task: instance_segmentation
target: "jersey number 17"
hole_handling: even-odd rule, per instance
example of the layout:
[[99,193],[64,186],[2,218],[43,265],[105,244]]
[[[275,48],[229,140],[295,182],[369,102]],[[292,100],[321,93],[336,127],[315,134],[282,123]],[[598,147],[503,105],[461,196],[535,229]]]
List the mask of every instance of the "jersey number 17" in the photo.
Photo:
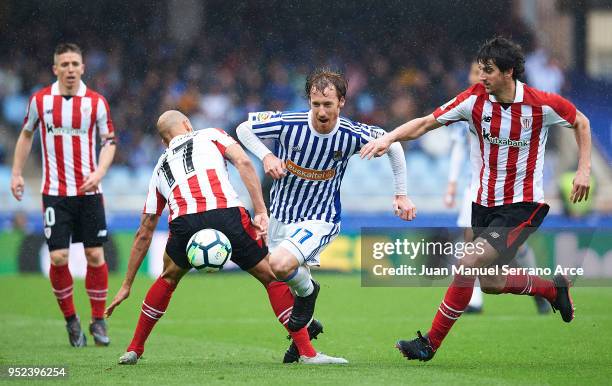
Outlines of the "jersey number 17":
[[[188,174],[192,173],[195,169],[193,162],[192,156],[193,150],[193,139],[189,139],[189,140],[183,143],[174,149],[173,150],[173,155],[181,151],[183,155],[183,165],[185,173]],[[174,185],[175,179],[169,164],[166,157],[163,161],[161,168],[168,184],[170,188]]]

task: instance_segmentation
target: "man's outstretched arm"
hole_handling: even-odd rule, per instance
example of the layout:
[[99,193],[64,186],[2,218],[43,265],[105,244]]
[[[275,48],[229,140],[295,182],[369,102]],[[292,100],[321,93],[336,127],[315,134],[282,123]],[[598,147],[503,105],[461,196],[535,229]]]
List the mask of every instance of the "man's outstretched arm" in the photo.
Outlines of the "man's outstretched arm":
[[105,311],[106,317],[110,317],[116,306],[129,297],[130,291],[135,277],[150,246],[154,232],[160,217],[159,215],[146,213],[142,215],[140,225],[136,233],[130,254],[126,276],[119,291]]
[[360,152],[360,158],[369,158],[381,156],[387,152],[392,143],[397,141],[414,140],[429,131],[442,126],[435,118],[433,114],[427,116],[414,119],[403,124],[383,136],[364,145]]

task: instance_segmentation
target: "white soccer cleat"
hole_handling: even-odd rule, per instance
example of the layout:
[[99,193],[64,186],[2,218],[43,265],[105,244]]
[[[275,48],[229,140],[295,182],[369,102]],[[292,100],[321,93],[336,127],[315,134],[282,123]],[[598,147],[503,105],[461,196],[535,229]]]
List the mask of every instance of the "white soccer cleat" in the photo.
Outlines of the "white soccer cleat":
[[134,365],[138,362],[138,357],[137,353],[133,351],[131,351],[124,353],[119,359],[118,364],[125,365]]
[[314,357],[300,356],[299,363],[311,365],[336,364],[348,364],[348,361],[344,358],[328,356],[328,355],[318,352]]

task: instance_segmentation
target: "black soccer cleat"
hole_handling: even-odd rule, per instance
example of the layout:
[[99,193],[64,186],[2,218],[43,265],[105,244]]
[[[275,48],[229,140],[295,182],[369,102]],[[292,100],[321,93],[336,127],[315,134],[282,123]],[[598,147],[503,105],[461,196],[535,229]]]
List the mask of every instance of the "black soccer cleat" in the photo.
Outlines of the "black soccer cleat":
[[87,345],[87,341],[86,337],[81,328],[80,319],[76,316],[66,323],[66,327],[68,334],[70,344],[74,347],[84,347]]
[[311,279],[314,287],[313,292],[309,295],[305,297],[295,296],[293,308],[287,326],[290,331],[298,331],[312,321],[317,297],[321,286],[315,281]]
[[90,322],[89,330],[94,339],[95,344],[98,346],[108,346],[110,343],[110,339],[107,334],[107,327],[105,319],[95,319]]
[[[296,344],[292,341],[283,358],[283,363],[294,363],[299,361],[300,355]],[[309,336],[310,340],[317,339],[318,335],[323,332],[323,325],[318,320],[314,319],[313,320],[307,329]],[[286,338],[291,339],[291,335]]]
[[429,338],[422,336],[421,332],[417,330],[417,338],[410,341],[399,340],[396,344],[396,346],[402,354],[405,357],[409,360],[429,361],[434,357],[435,351],[432,347],[430,343]]
[[550,303],[553,310],[553,312],[559,311],[564,322],[569,323],[574,319],[574,309],[573,302],[569,293],[569,288],[571,283],[564,275],[558,274],[553,277],[553,282],[557,291],[557,295],[554,301]]

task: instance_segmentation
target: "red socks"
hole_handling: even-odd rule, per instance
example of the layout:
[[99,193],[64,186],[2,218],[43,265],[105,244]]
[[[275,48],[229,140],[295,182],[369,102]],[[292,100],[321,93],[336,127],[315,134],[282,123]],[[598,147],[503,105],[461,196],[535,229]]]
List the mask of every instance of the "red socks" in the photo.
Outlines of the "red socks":
[[[274,312],[280,322],[285,328],[290,316],[294,301],[293,296],[287,284],[286,283],[277,281],[269,284],[267,288],[268,296]],[[300,354],[309,357],[315,356],[316,352],[310,341],[306,326],[298,331],[294,332],[287,330],[295,343]]]
[[[88,265],[85,281],[86,290],[89,297],[92,309],[92,318],[99,319],[104,318],[104,313],[107,294],[108,280],[108,269],[105,262],[102,266],[95,267]],[[70,318],[76,314],[73,299],[73,280],[68,265],[58,266],[51,264],[49,274],[51,284],[61,310],[65,318]]]
[[[141,312],[134,336],[126,351],[135,351],[139,357],[143,354],[145,342],[157,321],[162,317],[165,312],[176,286],[170,284],[160,277],[156,281],[149,290],[143,302]],[[280,322],[285,326],[289,318],[293,304],[293,296],[285,282],[273,282],[267,288],[267,290],[272,307]],[[316,352],[312,346],[308,336],[307,328],[304,328],[299,331],[290,333],[301,355],[312,356],[316,355]]]
[[[456,275],[445,295],[444,300],[440,306],[434,318],[431,329],[429,332],[429,338],[433,349],[436,350],[440,345],[452,327],[455,322],[461,315],[468,304],[472,295],[475,278]],[[508,293],[533,296],[538,295],[552,302],[556,298],[557,292],[553,282],[536,276],[522,274],[524,275],[508,275],[506,278],[506,284],[501,293]]]
[[73,280],[69,270],[68,265],[56,266],[52,264],[50,266],[49,276],[53,291],[57,299],[58,304],[65,318],[68,319],[76,314],[73,301]]
[[523,274],[521,275],[507,275],[505,286],[501,293],[509,293],[521,295],[540,296],[552,302],[556,299],[557,292],[553,282],[549,280],[543,279],[537,276]]
[[435,350],[439,347],[457,319],[459,318],[469,303],[473,292],[475,279],[476,278],[456,275],[453,281],[449,287],[432,323],[432,326],[429,332],[429,339],[433,349]]
[[132,340],[126,351],[135,351],[139,357],[143,354],[145,342],[156,323],[164,314],[171,298],[172,294],[176,287],[160,277],[159,277],[150,288],[142,304],[141,312],[135,332]]
[[85,287],[90,300],[92,311],[92,319],[101,319],[104,317],[104,313],[107,295],[108,285],[108,265],[105,263],[100,266],[96,267],[89,265],[87,267],[85,282]]

